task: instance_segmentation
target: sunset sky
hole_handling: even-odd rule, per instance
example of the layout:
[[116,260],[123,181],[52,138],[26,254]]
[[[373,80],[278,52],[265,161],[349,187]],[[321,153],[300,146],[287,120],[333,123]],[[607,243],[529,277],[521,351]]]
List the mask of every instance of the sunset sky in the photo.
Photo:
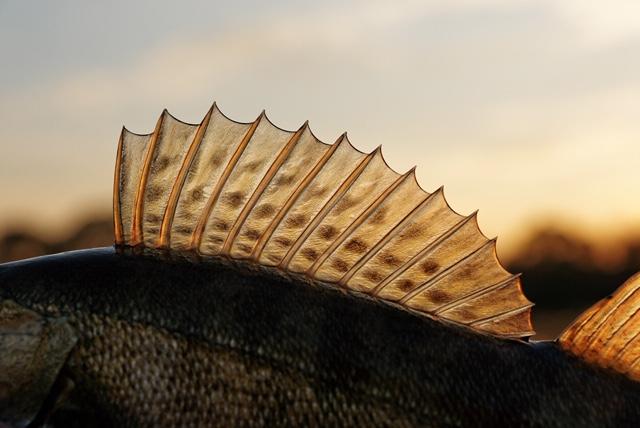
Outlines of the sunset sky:
[[329,143],[346,130],[353,145],[366,152],[381,144],[389,165],[401,172],[415,165],[422,186],[431,192],[444,183],[446,197],[456,211],[466,214],[478,208],[480,225],[488,236],[498,235],[502,251],[507,251],[535,226],[553,222],[604,240],[640,229],[640,1],[454,1],[270,2],[248,1],[204,2],[110,1],[101,4],[77,1],[0,1],[0,228],[29,224],[54,234],[91,213],[109,211],[116,144],[122,125],[137,133],[151,132],[163,107],[186,122],[199,122],[214,100],[228,117],[251,122],[265,107],[270,120],[282,127],[295,130],[307,118],[315,135]]

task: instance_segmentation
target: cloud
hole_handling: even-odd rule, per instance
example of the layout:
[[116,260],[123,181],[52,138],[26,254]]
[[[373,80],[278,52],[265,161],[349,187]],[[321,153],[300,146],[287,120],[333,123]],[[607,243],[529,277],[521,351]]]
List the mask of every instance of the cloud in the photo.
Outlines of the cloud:
[[636,39],[640,37],[640,24],[638,20],[640,13],[640,3],[633,0],[618,0],[611,2],[595,2],[579,0],[566,0],[562,1],[550,1],[550,6],[556,9],[558,13],[565,16],[566,20],[570,22],[581,32],[586,44],[594,48],[601,48],[630,39]]

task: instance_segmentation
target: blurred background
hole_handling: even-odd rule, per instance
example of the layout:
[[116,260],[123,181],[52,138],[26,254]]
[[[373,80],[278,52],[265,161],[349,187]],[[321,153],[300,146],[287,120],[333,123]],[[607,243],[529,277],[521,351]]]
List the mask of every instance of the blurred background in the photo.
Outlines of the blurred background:
[[399,172],[418,164],[417,175],[424,188],[431,191],[443,184],[452,207],[464,215],[479,207],[479,223],[487,236],[499,235],[498,248],[502,260],[513,271],[522,271],[526,295],[537,304],[534,315],[539,338],[554,337],[580,311],[612,291],[640,267],[640,167],[640,2],[635,1],[529,0],[444,1],[202,2],[115,1],[101,4],[77,1],[0,1],[0,262],[64,250],[112,244],[111,191],[116,143],[122,126],[139,133],[151,132],[163,107],[186,122],[199,122],[214,100],[227,115],[239,121],[252,121],[264,107],[273,123],[294,130],[307,118],[318,138],[330,143],[346,129],[354,145],[365,152],[381,144],[388,163]]

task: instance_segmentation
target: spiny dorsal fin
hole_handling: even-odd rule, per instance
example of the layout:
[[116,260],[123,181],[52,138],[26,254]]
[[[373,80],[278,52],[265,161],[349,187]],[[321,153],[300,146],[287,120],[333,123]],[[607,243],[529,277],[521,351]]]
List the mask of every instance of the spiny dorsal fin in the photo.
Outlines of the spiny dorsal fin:
[[623,373],[636,380],[640,380],[640,272],[628,280],[612,295],[600,301],[584,312],[563,333],[559,339],[561,347],[571,353],[591,363]]
[[444,198],[442,188],[430,194],[419,187],[413,170],[399,175],[387,165],[379,148],[368,154],[357,151],[344,134],[332,145],[323,144],[314,136],[306,123],[295,132],[282,130],[271,123],[263,112],[253,123],[238,123],[226,118],[214,104],[200,125],[186,124],[163,112],[152,135],[136,135],[124,129],[121,136],[116,166],[114,205],[116,244],[197,253],[202,257],[223,257],[245,260],[320,282],[331,283],[401,305],[419,312],[504,337],[526,337],[533,334],[530,318],[531,304],[522,293],[519,277],[506,271],[497,260],[495,242],[486,238],[478,228],[476,214],[464,217],[454,212]]

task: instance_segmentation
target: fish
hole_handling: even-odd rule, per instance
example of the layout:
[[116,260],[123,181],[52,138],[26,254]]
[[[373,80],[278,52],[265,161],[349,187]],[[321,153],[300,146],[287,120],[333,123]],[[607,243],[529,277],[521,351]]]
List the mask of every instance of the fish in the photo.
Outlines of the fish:
[[311,131],[307,121],[295,132],[278,128],[262,112],[254,122],[244,123],[228,119],[214,103],[200,124],[187,124],[163,111],[152,134],[135,134],[123,128],[117,150],[113,193],[114,245],[0,264],[0,427],[115,426],[146,427],[208,426],[589,427],[639,426],[640,418],[640,273],[629,279],[616,292],[585,311],[555,341],[533,341],[532,304],[523,293],[520,275],[508,272],[497,259],[495,239],[488,239],[479,229],[476,213],[464,217],[450,207],[441,188],[429,193],[419,186],[413,169],[401,175],[388,166],[379,147],[369,154],[357,150],[343,133],[332,145],[321,142]]

